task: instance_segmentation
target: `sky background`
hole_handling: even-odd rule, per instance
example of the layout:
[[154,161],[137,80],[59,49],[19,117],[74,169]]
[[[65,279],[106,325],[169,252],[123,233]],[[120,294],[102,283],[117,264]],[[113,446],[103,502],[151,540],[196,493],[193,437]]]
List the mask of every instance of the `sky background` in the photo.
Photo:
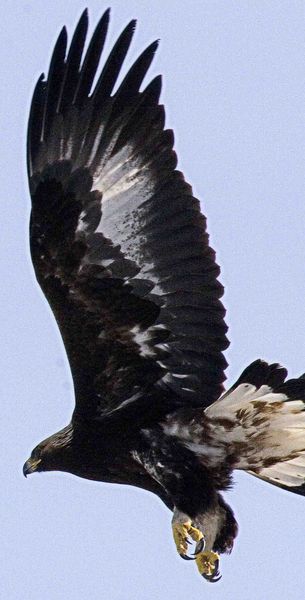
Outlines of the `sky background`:
[[[68,423],[74,405],[71,378],[63,345],[50,310],[34,278],[29,255],[27,232],[30,206],[25,169],[26,124],[32,90],[39,73],[46,70],[55,39],[64,23],[71,34],[86,1],[2,0],[1,73],[1,254],[1,458],[1,598],[12,600],[183,600],[187,597],[220,600],[272,600],[280,598],[303,600],[305,584],[305,499],[270,486],[245,474],[237,474],[235,489],[227,495],[241,527],[232,556],[221,559],[222,581],[213,587],[201,580],[193,564],[182,561],[176,554],[171,536],[170,513],[155,496],[140,490],[85,481],[65,474],[43,474],[24,479],[21,467],[35,444]],[[286,365],[292,377],[305,371],[304,311],[305,285],[304,271],[305,189],[304,178],[305,22],[303,1],[257,0],[187,0],[113,0],[108,49],[130,18],[138,18],[138,27],[127,65],[156,37],[162,40],[150,74],[164,74],[163,100],[167,108],[167,125],[174,128],[180,167],[201,201],[222,272],[230,340],[228,379],[232,383],[248,363],[259,357]],[[91,30],[108,4],[89,0]]]

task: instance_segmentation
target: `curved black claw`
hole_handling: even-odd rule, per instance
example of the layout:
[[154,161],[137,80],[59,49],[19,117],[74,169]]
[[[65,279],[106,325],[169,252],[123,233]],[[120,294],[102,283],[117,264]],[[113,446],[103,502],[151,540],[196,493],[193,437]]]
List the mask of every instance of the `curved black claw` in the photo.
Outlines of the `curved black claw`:
[[195,560],[196,557],[194,556],[190,556],[186,554],[179,553],[179,556],[183,559],[188,561]]
[[210,583],[214,583],[219,581],[222,577],[222,575],[217,576],[219,577],[213,576],[215,575],[210,576],[203,574],[202,573],[202,577],[207,581]]
[[205,547],[205,540],[203,537],[202,539],[198,541],[196,545],[195,552],[193,554],[195,557],[203,551]]

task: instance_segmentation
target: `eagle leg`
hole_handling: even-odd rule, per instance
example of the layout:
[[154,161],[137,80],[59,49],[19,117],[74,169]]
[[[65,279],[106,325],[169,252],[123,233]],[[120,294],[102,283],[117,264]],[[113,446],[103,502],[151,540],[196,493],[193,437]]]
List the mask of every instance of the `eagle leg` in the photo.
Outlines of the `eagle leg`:
[[[178,552],[181,557],[186,560],[194,560],[199,553],[203,550],[204,546],[204,537],[201,531],[193,526],[191,521],[188,519],[182,521],[173,519],[172,525],[174,541]],[[196,543],[196,548],[193,556],[187,555],[188,545],[190,542],[189,537]]]
[[[219,555],[213,549],[216,531],[217,521],[214,517],[214,528],[213,525],[213,516],[210,511],[203,515],[198,515],[194,523],[189,516],[175,508],[172,521],[172,527],[175,544],[178,552],[181,557],[186,560],[195,560],[200,575],[209,582],[217,582],[221,577],[219,570]],[[192,557],[187,554],[188,546],[190,542],[190,538],[196,543],[195,550]]]

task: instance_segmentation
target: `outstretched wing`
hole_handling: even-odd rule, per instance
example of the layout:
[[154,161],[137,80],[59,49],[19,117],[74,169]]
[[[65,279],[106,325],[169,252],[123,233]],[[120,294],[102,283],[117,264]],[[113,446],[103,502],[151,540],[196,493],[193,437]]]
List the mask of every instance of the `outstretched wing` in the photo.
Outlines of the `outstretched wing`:
[[87,12],[82,15],[66,56],[67,34],[64,28],[56,43],[46,81],[40,77],[33,96],[28,133],[28,166],[32,204],[30,232],[32,257],[37,278],[53,310],[61,331],[71,366],[76,396],[76,410],[89,415],[108,414],[134,400],[147,396],[149,390],[169,391],[177,403],[190,402],[193,406],[210,404],[221,394],[226,364],[222,352],[227,346],[223,307],[220,300],[224,289],[217,280],[219,272],[214,252],[209,246],[205,218],[200,212],[199,203],[176,166],[172,131],[164,130],[164,108],[158,104],[162,80],[157,76],[142,92],[140,89],[157,47],[156,41],[140,55],[118,87],[113,91],[133,34],[135,22],[129,23],[118,39],[105,63],[93,91],[92,86],[107,32],[109,14],[107,10],[98,24],[84,57],[84,46],[88,23]]

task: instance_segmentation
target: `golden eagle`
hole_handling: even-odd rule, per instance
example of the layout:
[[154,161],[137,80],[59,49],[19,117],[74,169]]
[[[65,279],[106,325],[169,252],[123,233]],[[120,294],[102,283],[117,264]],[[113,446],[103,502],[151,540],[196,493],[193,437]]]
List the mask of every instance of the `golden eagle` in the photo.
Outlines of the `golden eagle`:
[[[209,581],[219,580],[219,553],[231,551],[237,531],[236,519],[220,493],[230,485],[233,469],[242,469],[276,485],[304,495],[305,487],[305,376],[287,381],[285,368],[256,359],[228,391],[224,391],[226,361],[222,353],[228,345],[219,271],[206,229],[206,220],[181,172],[177,171],[173,132],[164,128],[164,107],[159,104],[161,77],[154,78],[144,89],[142,84],[157,47],[156,41],[141,54],[120,83],[119,74],[136,26],[132,20],[120,35],[93,86],[107,32],[109,11],[100,20],[85,53],[84,48],[88,24],[87,11],[83,12],[67,52],[67,29],[62,29],[54,50],[46,80],[42,74],[34,91],[28,127],[28,168],[32,206],[30,229],[31,252],[36,276],[55,314],[68,355],[74,383],[76,405],[70,424],[38,445],[24,466],[24,475],[37,471],[66,471],[87,479],[139,486],[158,495],[173,512],[173,535],[180,556],[194,559],[201,574]],[[196,545],[192,557],[187,552],[189,537]]]

